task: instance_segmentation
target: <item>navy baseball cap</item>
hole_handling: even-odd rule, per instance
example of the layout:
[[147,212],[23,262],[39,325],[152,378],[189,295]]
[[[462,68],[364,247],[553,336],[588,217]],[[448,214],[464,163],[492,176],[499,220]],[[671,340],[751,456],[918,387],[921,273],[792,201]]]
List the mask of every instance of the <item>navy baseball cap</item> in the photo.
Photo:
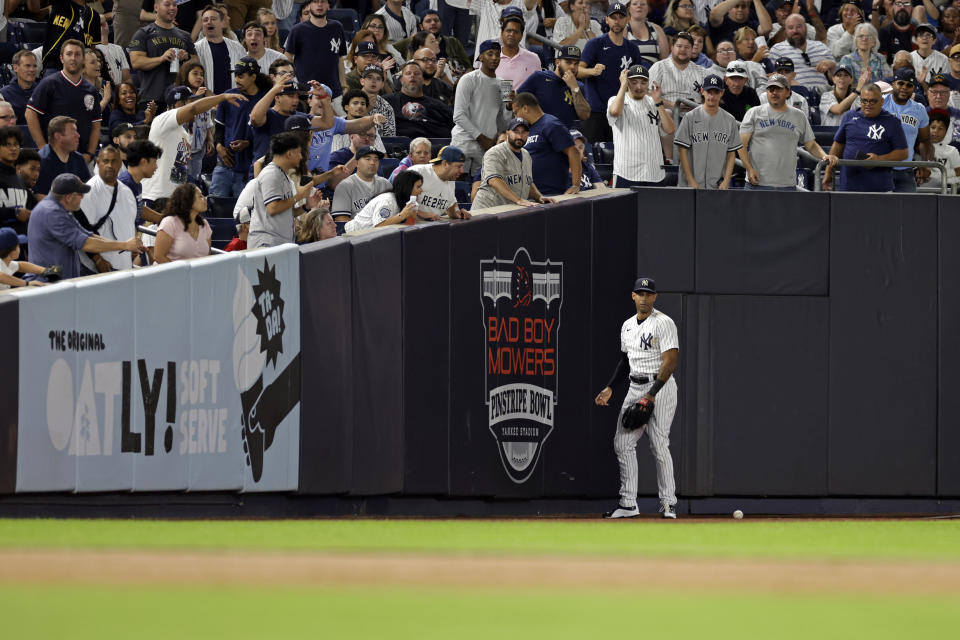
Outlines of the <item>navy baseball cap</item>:
[[430,163],[436,163],[441,161],[445,161],[453,163],[458,162],[462,162],[465,160],[465,156],[461,149],[455,146],[449,145],[441,148],[436,157],[430,160]]
[[639,64],[635,64],[630,67],[627,71],[627,79],[642,78],[646,79],[650,77],[646,68]]
[[580,60],[582,53],[581,49],[574,45],[568,45],[566,46],[562,46],[559,51],[558,59]]
[[950,83],[948,78],[943,74],[934,74],[929,82],[928,88],[936,84],[945,86],[950,87]]
[[586,143],[587,139],[579,130],[575,129],[570,129],[569,132],[571,136],[574,140],[579,139],[583,139]]
[[521,126],[529,130],[529,125],[526,121],[521,118],[512,118],[508,123],[505,130],[510,132],[520,126]]
[[15,230],[9,227],[0,228],[0,255],[5,255],[20,244],[18,235]]
[[317,127],[313,127],[310,118],[303,115],[297,114],[288,117],[284,122],[284,131],[298,131],[320,129]]
[[911,67],[901,67],[894,72],[894,80],[908,82],[915,84],[916,80],[914,69]]
[[833,72],[834,77],[838,72],[845,72],[852,77],[854,76],[854,71],[851,66],[842,64],[837,66],[836,66]]
[[620,2],[615,2],[610,5],[607,12],[606,16],[611,16],[617,13],[627,16],[628,14],[627,6]]
[[355,154],[355,159],[359,159],[367,155],[374,154],[378,156],[381,160],[385,155],[383,152],[377,149],[373,146],[365,145],[358,148]]
[[702,90],[716,90],[723,91],[724,87],[723,80],[717,74],[709,74],[704,80],[702,86]]
[[775,66],[777,71],[781,71],[792,72],[795,70],[795,66],[793,60],[788,57],[779,57],[775,62]]
[[489,39],[482,42],[479,46],[478,51],[478,55],[492,49],[501,50],[501,45],[499,40]]
[[932,25],[928,23],[922,23],[915,27],[914,34],[915,35],[919,34],[920,32],[925,31],[936,37],[937,33],[936,28]]
[[774,62],[768,58],[764,58],[761,62],[765,73],[768,74],[772,73],[776,71],[776,66]]
[[173,86],[167,89],[164,96],[164,101],[167,106],[171,106],[178,102],[184,101],[188,101],[192,99],[197,99],[199,96],[194,95],[191,91],[189,87],[181,85],[179,86]]
[[131,123],[127,122],[121,122],[112,129],[111,134],[112,138],[118,137],[127,131],[132,131],[136,129]]
[[643,277],[636,280],[633,291],[635,292],[642,291],[647,291],[653,293],[657,293],[656,288],[655,279]]
[[375,64],[371,64],[364,67],[361,74],[361,77],[364,77],[372,73],[376,73],[382,76],[385,75],[383,70],[381,66]]
[[67,195],[77,193],[84,194],[89,192],[92,188],[87,185],[77,176],[71,173],[65,173],[57,176],[53,181],[50,190],[50,194]]
[[508,6],[502,10],[500,20],[501,27],[509,21],[516,21],[525,26],[525,22],[523,12],[519,7],[513,6]]
[[299,94],[301,89],[299,84],[296,80],[292,80],[285,83],[283,87],[279,93],[279,95],[292,95]]
[[376,43],[367,41],[362,41],[357,44],[355,55],[375,54],[379,56],[379,51]]
[[255,75],[260,73],[261,69],[259,63],[253,57],[246,56],[237,61],[232,71],[235,75],[244,74],[251,74]]

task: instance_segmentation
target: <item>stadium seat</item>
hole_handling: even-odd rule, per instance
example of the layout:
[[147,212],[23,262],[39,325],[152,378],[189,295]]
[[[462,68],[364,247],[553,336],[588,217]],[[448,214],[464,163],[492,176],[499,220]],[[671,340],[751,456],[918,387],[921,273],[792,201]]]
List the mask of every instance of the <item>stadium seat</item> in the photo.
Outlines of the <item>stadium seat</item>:
[[359,17],[357,11],[352,8],[338,8],[329,10],[326,16],[328,20],[336,20],[342,24],[344,31],[356,31],[360,29]]
[[390,157],[380,160],[379,171],[379,175],[385,178],[389,178],[392,173],[400,163],[400,160]]
[[832,145],[834,137],[837,131],[837,127],[829,126],[812,126],[815,134],[815,138],[818,144],[828,149]]
[[431,156],[435,158],[437,154],[442,147],[451,145],[451,138],[430,138],[431,146],[432,144]]
[[[472,183],[467,181],[457,181],[455,184],[455,190],[457,201],[461,203],[469,203]],[[469,209],[467,205],[462,208]]]
[[663,165],[662,169],[663,168],[666,174],[664,186],[677,186],[678,182],[679,165]]
[[614,146],[612,142],[598,142],[593,145],[594,159],[597,164],[612,164],[614,153]]
[[23,41],[27,43],[33,43],[37,42],[42,44],[46,40],[47,28],[47,22],[20,22],[23,36]]
[[609,184],[612,178],[613,174],[613,169],[611,163],[595,163],[594,166],[600,176],[605,183]]
[[212,247],[223,250],[236,234],[236,224],[232,218],[217,218],[211,217],[206,220],[210,224],[212,231]]
[[213,218],[233,218],[233,209],[236,207],[237,198],[232,198],[214,197],[212,196],[208,198],[208,217]]
[[385,137],[381,138],[387,153],[387,156],[391,158],[402,159],[408,155],[411,138],[400,136],[395,137]]
[[22,147],[37,149],[36,145],[27,125],[18,125],[21,131],[22,135]]

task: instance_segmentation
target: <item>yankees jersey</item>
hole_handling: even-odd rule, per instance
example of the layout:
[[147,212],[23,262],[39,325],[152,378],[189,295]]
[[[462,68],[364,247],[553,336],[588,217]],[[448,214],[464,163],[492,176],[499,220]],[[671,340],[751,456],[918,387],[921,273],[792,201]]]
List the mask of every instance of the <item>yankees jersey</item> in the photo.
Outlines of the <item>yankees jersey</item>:
[[608,102],[607,118],[613,132],[613,139],[615,152],[613,160],[613,174],[630,181],[659,182],[666,176],[662,166],[663,156],[660,135],[661,116],[652,98],[648,94],[639,100],[632,98],[629,93],[625,95],[622,114],[616,118],[610,115],[609,109],[616,97],[611,97]]
[[[950,66],[948,57],[939,51],[934,50],[924,59],[917,50],[913,50],[910,54],[914,69],[918,78],[925,77],[931,79],[933,75],[942,74],[950,77]],[[927,76],[921,75],[921,71],[925,66],[927,71]]]
[[655,309],[643,321],[639,321],[636,314],[631,315],[621,326],[621,351],[627,354],[629,362],[631,375],[652,377],[657,374],[662,363],[662,352],[679,348],[677,329],[673,320],[665,314]]
[[295,74],[302,86],[306,86],[310,80],[316,80],[330,87],[332,99],[342,94],[339,72],[339,60],[348,53],[343,28],[339,22],[331,20],[323,27],[317,27],[309,21],[298,23],[291,29],[285,44],[285,51],[294,55]]
[[339,183],[334,192],[331,209],[331,213],[334,217],[339,216],[348,216],[352,218],[371,200],[378,195],[391,190],[392,186],[388,180],[380,176],[375,176],[369,183],[363,180],[355,173]]
[[696,103],[702,102],[702,97],[700,93],[702,83],[706,75],[707,70],[691,61],[681,70],[675,63],[672,58],[667,58],[656,63],[650,68],[649,79],[651,83],[656,83],[661,87],[663,98],[672,102],[683,99]]
[[600,76],[588,78],[585,83],[586,89],[586,97],[592,112],[604,113],[608,99],[619,91],[621,71],[635,64],[641,64],[645,62],[636,43],[625,39],[623,44],[618,46],[613,43],[608,34],[604,34],[588,41],[583,50],[580,62],[586,63],[588,67],[592,67],[599,63],[606,66]]
[[102,118],[99,98],[96,90],[91,83],[82,77],[75,84],[61,71],[42,78],[33,90],[27,108],[38,114],[42,130],[46,132],[50,119],[58,115],[70,116],[77,120],[76,124],[80,137],[80,150],[87,151],[94,123],[101,122]]
[[796,146],[802,146],[815,139],[813,131],[805,115],[797,109],[786,105],[784,111],[776,111],[768,103],[748,110],[740,127],[740,134],[751,134],[748,152],[752,163],[760,178],[759,185],[775,187],[789,187],[796,185]]
[[374,13],[383,16],[388,31],[389,39],[392,42],[410,37],[417,32],[418,18],[407,6],[401,5],[401,15],[394,14],[385,3],[380,9]]
[[[674,145],[688,149],[691,169],[696,180],[702,188],[713,189],[718,187],[723,178],[727,153],[738,150],[742,145],[739,133],[739,125],[729,113],[720,108],[714,116],[710,116],[702,105],[686,114],[675,133]],[[679,172],[678,186],[687,186],[686,176],[682,168]]]
[[920,129],[929,126],[929,119],[926,109],[914,100],[910,99],[903,105],[897,104],[892,94],[888,94],[884,100],[883,110],[892,114],[900,119],[907,142],[908,154],[907,161],[912,161],[914,156],[914,148]]
[[484,154],[483,159],[481,178],[482,183],[478,190],[473,203],[473,208],[484,208],[508,204],[507,200],[493,189],[489,184],[489,180],[496,177],[502,179],[510,190],[519,198],[527,200],[530,190],[530,186],[533,182],[532,167],[532,160],[529,152],[522,148],[519,154],[514,151],[506,141],[492,147]]
[[100,21],[100,15],[88,5],[80,5],[68,0],[54,0],[48,20],[47,32],[43,47],[43,57],[40,64],[43,69],[61,69],[60,49],[63,42],[70,39],[80,40],[87,47],[100,43],[101,26]]

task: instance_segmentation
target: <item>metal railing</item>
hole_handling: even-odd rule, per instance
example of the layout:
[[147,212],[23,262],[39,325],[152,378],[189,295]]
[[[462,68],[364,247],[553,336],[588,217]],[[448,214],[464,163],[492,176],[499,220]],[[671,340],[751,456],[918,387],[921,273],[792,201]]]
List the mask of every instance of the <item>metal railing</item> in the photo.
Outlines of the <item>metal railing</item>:
[[[141,225],[136,228],[140,232],[151,236],[156,237],[157,231]],[[211,254],[225,254],[226,252],[222,250],[212,247],[211,246],[210,251]]]
[[[941,195],[946,195],[948,191],[947,177],[944,166],[936,161],[887,161],[865,160],[854,160],[840,159],[836,166],[848,166],[870,168],[896,168],[900,167],[936,169],[940,171],[941,181],[939,191]],[[827,165],[827,160],[819,160],[814,170],[814,192],[822,191],[822,180],[821,171]],[[934,192],[930,189],[919,187],[917,191]]]

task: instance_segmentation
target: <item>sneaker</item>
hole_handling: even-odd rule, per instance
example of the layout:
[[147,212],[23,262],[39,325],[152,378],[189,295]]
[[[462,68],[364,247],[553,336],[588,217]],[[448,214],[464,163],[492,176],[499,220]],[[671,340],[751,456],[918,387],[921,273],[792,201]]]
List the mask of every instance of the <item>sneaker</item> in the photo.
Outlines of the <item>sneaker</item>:
[[636,517],[640,514],[637,506],[629,507],[625,507],[619,504],[616,509],[603,513],[603,518],[607,519],[622,518],[629,518]]
[[664,503],[661,508],[662,517],[666,519],[676,519],[677,517],[674,505],[671,505]]

